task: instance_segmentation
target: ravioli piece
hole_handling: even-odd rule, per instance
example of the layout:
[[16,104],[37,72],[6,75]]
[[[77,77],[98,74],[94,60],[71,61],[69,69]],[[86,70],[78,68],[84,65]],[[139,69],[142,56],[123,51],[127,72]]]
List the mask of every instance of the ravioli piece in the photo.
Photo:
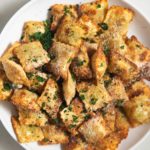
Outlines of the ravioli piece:
[[102,79],[103,75],[104,75],[107,68],[107,61],[106,57],[101,48],[99,48],[94,54],[91,59],[91,63],[94,74],[95,77],[97,82]]
[[40,109],[36,102],[38,97],[37,94],[34,93],[25,89],[16,89],[14,92],[12,98],[11,96],[11,101],[16,107],[21,108],[26,110],[39,111]]
[[85,31],[77,21],[77,20],[74,19],[69,16],[65,16],[56,32],[55,36],[56,40],[58,40],[60,42],[74,46],[79,48],[81,46],[82,42],[82,37],[84,37]]
[[3,60],[1,59],[6,59],[13,60],[14,59],[14,55],[13,51],[16,47],[20,46],[20,43],[18,42],[14,42],[16,43],[11,44],[11,46],[7,49],[6,50],[3,54],[0,59]]
[[27,76],[30,82],[30,89],[32,89],[36,91],[41,92],[42,88],[43,90],[44,85],[48,78],[48,75],[46,73],[38,71],[37,71],[33,73],[32,72],[28,73],[27,72]]
[[112,100],[105,88],[103,83],[98,83],[98,85],[95,85],[91,83],[86,82],[82,82],[77,84],[77,90],[79,94],[80,99],[81,99],[84,104],[87,111],[96,111],[96,110],[101,108],[111,101]]
[[16,48],[14,49],[14,53],[20,61],[20,62],[22,66],[26,73],[27,72],[31,72],[35,70],[37,68],[47,63],[51,59],[48,56],[48,54],[43,48],[40,42],[39,41],[35,41],[35,42],[26,43],[22,44]]
[[45,114],[40,111],[38,112],[34,112],[30,110],[27,110],[19,109],[19,117],[18,119],[21,125],[32,125],[39,126],[43,126],[47,123],[45,122],[48,122],[48,118]]
[[79,137],[74,137],[68,142],[70,143],[64,144],[62,146],[63,150],[93,150],[93,146],[89,144],[88,144]]
[[0,69],[0,102],[2,100],[6,100],[11,96],[12,90],[12,85],[8,80],[6,76],[4,71]]
[[138,81],[133,84],[128,88],[126,90],[129,98],[133,98],[142,94],[148,96],[150,99],[150,88],[143,80],[139,80],[141,81]]
[[38,143],[42,145],[53,144],[62,144],[67,143],[69,142],[69,138],[67,134],[66,135],[65,131],[55,125],[47,125],[43,127],[42,128],[43,133],[44,135],[44,139]]
[[89,58],[87,52],[87,50],[85,46],[81,46],[80,50],[77,56],[77,58],[76,56],[71,65],[71,67],[72,71],[76,77],[76,78],[80,80],[81,78],[81,80],[84,79],[82,80],[87,79],[91,79],[92,77],[92,70],[90,69],[89,62],[90,64]]
[[64,97],[67,105],[69,105],[76,93],[76,81],[74,75],[69,72],[71,71],[68,71],[68,76],[67,80],[64,80],[62,86],[63,84],[63,87]]
[[144,78],[148,80],[150,80],[150,70],[149,72],[150,68],[150,49],[146,48],[135,36],[131,36],[131,38],[126,40],[126,43],[128,47],[128,51],[126,52],[125,56],[133,62],[139,67],[137,68],[140,68],[142,78]]
[[96,115],[98,116],[93,117],[87,121],[82,124],[79,128],[78,131],[79,129],[79,131],[83,136],[87,142],[88,143],[90,143],[94,145],[95,146],[99,145],[100,140],[107,136],[109,134],[110,134],[111,131],[107,127],[103,118],[101,115]]
[[41,95],[38,99],[37,102],[40,107],[47,112],[50,117],[54,119],[57,118],[57,114],[59,110],[59,108],[62,102],[60,97],[60,93],[58,92],[60,92],[57,84],[56,81],[55,82],[52,78],[48,78],[50,79],[48,80],[44,89],[44,90]]
[[50,15],[52,16],[52,20],[51,29],[52,31],[56,30],[60,23],[64,15],[68,15],[74,18],[77,18],[78,17],[77,10],[77,6],[75,5],[66,5],[60,4],[56,4],[51,7],[50,8]]
[[26,42],[30,42],[31,41],[30,38],[33,34],[38,33],[40,34],[45,32],[45,27],[44,22],[36,21],[29,21],[25,23],[24,26],[23,33],[23,37],[22,41]]
[[84,113],[83,114],[84,107],[83,109],[83,105],[77,98],[73,100],[71,104],[67,107],[65,108],[60,112],[61,118],[67,129],[69,131],[74,135],[78,134],[77,133],[76,128],[77,130],[77,127],[84,121],[84,117],[87,115]]
[[134,14],[132,10],[119,6],[114,6],[110,7],[108,11],[104,20],[104,23],[107,24],[109,32],[110,31],[114,29],[118,31],[118,33],[122,35],[123,36],[125,36],[128,30],[129,23],[132,21]]
[[3,59],[2,62],[3,67],[7,77],[11,82],[15,84],[19,84],[24,85],[28,87],[30,86],[30,83],[22,67],[18,64],[13,61],[7,59]]
[[57,77],[59,78],[60,76],[64,79],[66,80],[67,79],[67,75],[68,73],[69,67],[73,59],[76,55],[78,51],[78,49],[72,46],[66,44],[62,44],[64,43],[54,41],[53,45],[50,51],[50,55],[52,60],[51,59],[50,65],[50,69],[53,74]]
[[43,133],[40,127],[34,126],[20,125],[19,121],[14,117],[11,118],[12,125],[13,127],[18,140],[20,143],[26,143],[38,141],[42,140],[44,138]]
[[124,106],[124,109],[129,120],[133,128],[134,127],[135,127],[142,124],[150,122],[150,100],[148,96],[146,95],[141,94],[141,95],[135,97],[126,102]]
[[109,70],[110,72],[115,74],[119,76],[123,81],[124,83],[129,84],[135,81],[139,78],[140,74],[140,72],[137,66],[129,60],[125,58],[125,57],[114,51],[112,52],[111,52],[109,64]]
[[129,99],[125,90],[125,88],[122,82],[119,78],[113,78],[107,88],[108,91],[114,102],[120,101],[124,102],[129,100]]
[[93,22],[97,24],[102,22],[106,14],[108,7],[108,1],[106,0],[97,0],[94,2],[81,4],[80,8],[79,6],[79,12],[80,10],[81,14],[86,14]]

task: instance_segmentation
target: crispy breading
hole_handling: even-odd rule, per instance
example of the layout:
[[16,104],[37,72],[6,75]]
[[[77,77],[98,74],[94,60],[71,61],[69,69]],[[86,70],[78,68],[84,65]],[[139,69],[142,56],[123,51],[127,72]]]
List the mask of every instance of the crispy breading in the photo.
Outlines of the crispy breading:
[[30,89],[34,90],[38,92],[42,92],[40,91],[42,90],[44,85],[48,78],[48,75],[46,73],[38,71],[37,71],[33,73],[29,72],[31,73],[27,73],[27,76],[30,82]]
[[19,117],[18,119],[21,125],[33,125],[40,126],[44,126],[48,120],[48,118],[45,114],[40,111],[38,112],[34,112],[30,110],[27,110],[19,109]]
[[22,67],[18,64],[13,61],[12,61],[8,59],[3,59],[2,61],[3,67],[7,77],[12,83],[24,85],[28,87],[30,86],[30,83]]
[[35,70],[35,68],[37,68],[43,65],[49,61],[51,59],[48,56],[48,54],[43,48],[40,42],[38,41],[34,41],[36,42],[31,42],[22,44],[13,50],[14,54],[16,55],[20,62],[22,66],[26,73],[27,72],[31,72]]
[[26,143],[38,141],[42,140],[44,138],[43,133],[40,127],[34,126],[20,125],[19,121],[14,117],[11,118],[12,125],[13,127],[18,140],[20,143]]
[[78,51],[78,49],[72,46],[59,42],[54,41],[54,42],[51,48],[49,53],[52,58],[51,62],[50,63],[50,67],[51,71],[56,77],[60,77],[60,75],[63,79],[67,79],[67,75],[69,67],[73,59],[76,55]]
[[78,17],[77,10],[77,6],[75,5],[66,5],[60,4],[56,4],[50,7],[50,15],[52,16],[52,20],[51,29],[52,31],[56,30],[60,23],[64,15],[70,15],[72,17],[76,18]]
[[129,98],[133,98],[140,95],[141,94],[148,96],[149,99],[150,97],[150,88],[143,80],[139,80],[141,81],[138,81],[133,84],[128,88],[126,90],[127,93]]
[[11,95],[12,91],[11,84],[8,80],[6,76],[4,71],[0,69],[0,101],[3,100],[7,100]]
[[43,133],[44,135],[44,139],[38,143],[42,145],[53,144],[62,144],[67,143],[69,142],[69,138],[68,136],[63,129],[60,128],[55,125],[47,125],[43,127],[42,128]]
[[108,26],[110,32],[113,28],[116,29],[117,29],[118,33],[122,35],[122,36],[126,35],[126,34],[128,30],[129,23],[132,21],[134,14],[132,10],[119,6],[113,6],[108,9],[105,19],[104,20],[104,21]]
[[80,10],[81,14],[85,14],[89,16],[91,20],[97,24],[102,22],[106,14],[108,7],[108,1],[106,0],[97,0],[94,2],[81,4],[79,8],[79,12]]
[[119,76],[124,82],[125,83],[131,83],[135,81],[139,78],[140,74],[140,72],[137,66],[132,62],[123,56],[118,53],[119,52],[112,51],[110,55],[109,64],[109,70],[110,72],[115,74]]
[[76,93],[76,81],[74,75],[71,73],[70,72],[68,69],[68,76],[67,80],[64,80],[62,84],[63,87],[64,97],[67,105],[69,105]]
[[113,78],[110,83],[107,87],[107,89],[114,102],[118,100],[122,100],[123,102],[129,100],[128,96],[125,90],[125,88],[122,82],[119,78]]
[[87,142],[88,143],[90,143],[94,145],[95,146],[99,145],[100,140],[107,136],[107,135],[111,133],[111,131],[106,125],[105,121],[101,115],[99,114],[98,114],[82,124],[79,128],[78,130],[83,136]]
[[62,101],[60,97],[60,92],[57,84],[55,80],[51,78],[48,79],[50,80],[48,80],[44,89],[44,90],[41,95],[38,99],[37,102],[40,107],[47,112],[50,117],[54,119],[57,118],[57,114],[59,110],[60,104],[61,106]]
[[128,118],[128,119],[130,122],[132,126],[132,127],[136,127],[137,126],[145,123],[150,122],[150,98],[146,95],[141,94],[141,95],[135,97],[126,102],[124,106],[124,109]]
[[103,75],[104,75],[107,68],[107,61],[106,57],[101,48],[99,48],[94,54],[91,59],[91,63],[94,74],[95,77],[97,82],[102,79]]
[[89,63],[90,62],[89,59],[87,52],[87,50],[85,46],[83,46],[85,45],[81,46],[80,50],[77,56],[73,61],[71,65],[72,72],[75,74],[76,78],[80,80],[81,79],[91,79],[92,77],[92,72],[90,68]]
[[74,137],[68,142],[70,143],[64,144],[62,145],[62,149],[65,150],[93,150],[93,146],[89,144],[88,144],[79,137]]
[[60,113],[62,121],[63,121],[68,131],[70,131],[73,135],[77,134],[76,128],[84,121],[84,118],[86,114],[82,111],[84,110],[83,107],[82,101],[81,103],[77,98],[75,99],[74,99],[70,105],[62,110]]
[[85,31],[81,26],[78,21],[74,19],[69,16],[65,16],[62,21],[56,32],[55,36],[56,40],[57,40],[63,43],[71,45],[76,47],[80,47],[80,46],[82,43],[82,37],[84,37]]
[[99,83],[98,85],[95,85],[91,83],[86,82],[82,82],[77,84],[77,90],[79,94],[80,98],[83,102],[87,111],[96,111],[96,110],[101,108],[106,104],[110,102],[112,100],[105,88],[103,83]]
[[16,106],[19,108],[21,108],[27,110],[39,111],[40,109],[36,102],[38,97],[37,94],[34,93],[25,89],[16,89],[14,92],[12,97],[11,98],[11,102]]
[[23,32],[23,36],[22,34],[23,38],[22,41],[26,42],[30,42],[30,38],[33,34],[38,33],[44,33],[45,31],[45,27],[44,22],[36,21],[27,21],[29,22],[25,22]]

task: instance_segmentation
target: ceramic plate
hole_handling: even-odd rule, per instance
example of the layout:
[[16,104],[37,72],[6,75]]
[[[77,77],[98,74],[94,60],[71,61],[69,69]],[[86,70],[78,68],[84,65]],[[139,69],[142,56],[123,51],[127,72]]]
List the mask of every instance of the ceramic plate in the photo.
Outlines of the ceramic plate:
[[[3,30],[0,36],[0,56],[8,46],[10,44],[20,39],[22,32],[23,25],[25,21],[34,20],[40,20],[38,21],[44,20],[47,18],[48,8],[52,5],[58,3],[75,4],[85,2],[89,2],[89,0],[32,0],[29,2],[24,6],[12,17]],[[133,7],[121,0],[109,0],[109,2],[110,6],[114,4],[124,6],[128,8],[130,8],[135,12],[135,16],[133,21],[130,26],[128,35],[130,36],[134,34],[134,35],[138,37],[140,41],[142,41],[146,46],[150,47],[149,37],[150,33],[150,25],[148,21],[139,13],[139,11],[134,9]],[[149,128],[150,130],[150,124],[147,124],[134,129],[130,130],[128,138],[121,143],[119,147],[119,150],[126,150],[131,148],[133,149],[138,146],[139,143],[150,133]],[[16,140],[16,137],[13,130],[10,119],[11,119],[11,115],[15,113],[14,108],[12,105],[7,102],[1,102],[0,105],[0,118],[4,126],[11,136]],[[61,149],[60,145],[39,146],[37,143],[30,143],[28,144],[21,144],[22,147],[29,150],[59,150]]]

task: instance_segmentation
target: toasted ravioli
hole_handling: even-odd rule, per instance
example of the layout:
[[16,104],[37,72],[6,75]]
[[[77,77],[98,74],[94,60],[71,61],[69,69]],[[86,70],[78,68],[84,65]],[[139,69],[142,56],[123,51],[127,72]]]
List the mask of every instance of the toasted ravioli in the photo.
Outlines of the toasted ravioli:
[[126,90],[129,97],[129,98],[133,98],[140,95],[141,94],[148,96],[150,99],[150,87],[146,84],[145,83],[143,80],[139,80],[141,81],[138,81],[133,84],[128,88],[126,89],[128,90]]
[[6,76],[4,71],[2,70],[0,70],[0,101],[3,100],[7,100],[10,96],[12,92],[12,89],[11,84],[8,80]]
[[45,26],[43,22],[37,21],[29,21],[25,23],[24,26],[23,33],[23,37],[22,41],[26,42],[30,42],[30,38],[33,34],[38,33],[44,33],[45,31]]
[[108,129],[103,118],[101,115],[96,115],[98,116],[93,117],[87,121],[82,124],[79,128],[78,131],[79,129],[79,131],[83,136],[87,142],[87,143],[91,143],[92,144],[95,146],[99,145],[100,140],[102,139],[110,133],[109,127]]
[[60,23],[64,15],[68,15],[72,17],[77,18],[78,14],[77,13],[77,6],[75,5],[66,5],[60,4],[57,4],[53,5],[50,9],[50,14],[52,18],[51,30],[53,31],[56,30]]
[[126,102],[124,106],[124,109],[129,120],[133,128],[134,127],[135,127],[141,124],[143,124],[149,122],[150,122],[150,100],[148,96],[146,95],[141,94],[141,95],[135,97]]
[[44,135],[44,139],[38,143],[42,145],[51,144],[62,144],[67,143],[69,142],[69,138],[65,132],[65,131],[55,125],[47,125],[43,127],[42,128],[43,133]]
[[84,108],[83,110],[83,105],[77,98],[73,100],[71,104],[67,107],[65,108],[60,112],[61,118],[67,128],[67,130],[71,132],[74,135],[78,134],[77,133],[76,129],[84,120],[84,118],[86,114],[84,113],[83,112]]
[[76,77],[76,78],[80,80],[81,79],[91,79],[92,77],[92,70],[90,69],[89,62],[90,62],[89,59],[87,52],[87,50],[85,46],[83,46],[85,45],[81,46],[80,50],[77,56],[77,58],[76,56],[71,65],[71,67],[72,71]]
[[67,75],[68,73],[69,67],[73,59],[77,53],[78,51],[78,49],[72,46],[59,42],[54,41],[53,45],[50,51],[50,55],[52,58],[50,59],[52,59],[50,63],[50,67],[51,71],[56,77],[60,77],[60,76],[64,79],[66,80],[67,79]]
[[30,110],[27,110],[19,109],[19,117],[18,119],[21,125],[33,125],[40,126],[44,126],[48,120],[47,116],[43,113],[41,111],[37,112],[34,112]]
[[59,89],[57,83],[52,78],[48,78],[50,79],[48,80],[44,89],[44,90],[41,95],[38,99],[37,102],[40,107],[48,113],[50,117],[54,119],[57,118],[57,114],[59,110],[59,108],[62,102],[60,96]]
[[69,72],[71,71],[68,71],[68,76],[67,80],[64,80],[62,86],[63,84],[63,87],[64,97],[67,105],[69,105],[74,96],[75,96],[76,92],[76,81],[74,75]]
[[35,70],[35,68],[37,68],[43,65],[49,61],[51,59],[48,56],[48,54],[43,48],[40,42],[36,41],[34,42],[26,43],[22,44],[16,48],[14,49],[14,53],[20,61],[20,62],[22,66],[26,73],[27,72],[31,72]]
[[123,36],[126,35],[126,34],[128,30],[129,23],[132,21],[134,13],[130,9],[124,8],[120,6],[113,6],[111,7],[110,7],[108,11],[104,20],[105,23],[107,24],[110,31],[115,28],[116,29],[117,29],[119,33]]
[[66,144],[63,144],[62,149],[65,150],[93,150],[93,146],[89,144],[88,144],[79,137],[73,137],[72,140],[68,141],[70,142]]
[[19,108],[26,109],[24,110],[28,109],[27,110],[39,111],[40,109],[36,102],[38,97],[37,94],[36,94],[25,89],[16,89],[14,92],[12,97],[11,98],[11,102],[16,106]]
[[11,118],[13,128],[14,128],[15,133],[19,142],[22,143],[26,143],[38,141],[42,140],[44,138],[43,133],[40,127],[34,126],[20,125],[19,121],[14,117]]
[[30,89],[32,89],[36,91],[41,92],[41,90],[42,90],[44,85],[48,78],[48,75],[45,73],[38,71],[37,71],[33,73],[32,72],[26,73],[28,78],[30,82]]
[[69,16],[65,16],[56,32],[55,36],[56,40],[57,40],[63,43],[71,45],[76,47],[80,47],[80,46],[82,43],[82,37],[84,37],[85,31],[78,22],[74,19],[73,19]]
[[112,100],[105,88],[103,83],[98,83],[100,84],[96,85],[86,82],[82,82],[77,84],[77,90],[79,94],[80,99],[82,100],[84,104],[87,111],[96,111],[98,109],[102,108],[105,104],[110,102]]
[[111,51],[109,66],[109,70],[110,72],[115,74],[119,76],[120,76],[121,79],[126,83],[131,83],[135,81],[139,78],[140,72],[137,66],[129,60],[125,58],[125,57],[114,51],[112,53]]
[[102,79],[103,75],[104,75],[107,68],[107,62],[106,57],[101,48],[99,48],[94,54],[92,57],[91,62],[92,67],[94,74],[95,77],[97,82]]
[[113,101],[122,100],[123,102],[129,100],[127,94],[125,90],[125,88],[122,82],[119,78],[113,78],[107,88],[108,91],[113,100]]
[[28,87],[30,86],[29,80],[28,79],[22,67],[18,64],[13,61],[7,59],[3,59],[2,62],[3,67],[7,77],[12,83],[24,85]]
[[5,59],[13,60],[14,56],[13,50],[17,47],[21,45],[20,44],[19,42],[14,42],[16,43],[11,44],[9,48],[4,52],[0,59],[0,60]]
[[88,15],[91,20],[97,24],[102,22],[106,14],[108,7],[108,1],[106,0],[96,0],[95,2],[82,4],[81,5],[79,8],[79,9],[81,13],[81,14],[85,14]]

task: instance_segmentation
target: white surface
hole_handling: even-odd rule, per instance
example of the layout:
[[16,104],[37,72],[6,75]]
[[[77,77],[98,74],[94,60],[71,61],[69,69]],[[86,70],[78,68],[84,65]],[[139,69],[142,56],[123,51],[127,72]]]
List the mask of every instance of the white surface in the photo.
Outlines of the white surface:
[[[15,10],[16,9],[17,9],[26,1],[24,0],[5,0],[1,3],[0,8],[0,30],[2,27]],[[16,144],[8,135],[4,129],[4,128],[0,126],[0,150],[21,150],[23,149]],[[142,13],[148,18],[149,17],[149,21],[150,20],[150,16],[149,16],[148,15],[150,11],[148,7],[149,5],[150,7],[150,1],[148,0],[142,0],[141,2],[136,0],[131,0],[133,1],[127,0],[131,2],[135,8],[139,8],[137,9],[143,12]],[[137,148],[135,149],[138,150],[149,150],[150,144],[148,141],[149,138],[150,140],[150,136]],[[137,135],[138,137],[138,133],[136,133]],[[139,134],[141,134],[140,132]]]

